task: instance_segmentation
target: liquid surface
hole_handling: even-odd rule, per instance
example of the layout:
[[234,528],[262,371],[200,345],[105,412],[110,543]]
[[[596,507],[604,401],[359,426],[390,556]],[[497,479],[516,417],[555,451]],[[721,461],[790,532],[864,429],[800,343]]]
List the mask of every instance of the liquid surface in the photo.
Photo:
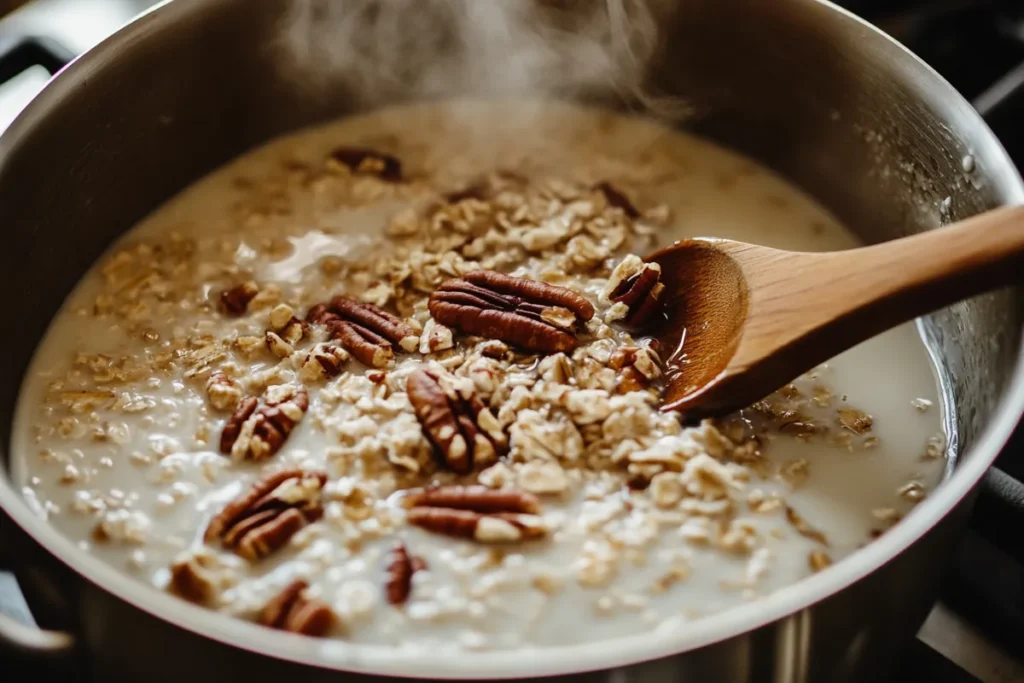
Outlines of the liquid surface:
[[[603,292],[624,254],[642,254],[681,237],[714,236],[803,251],[855,247],[856,239],[810,199],[743,157],[645,121],[572,106],[461,103],[400,108],[344,121],[273,142],[199,181],[134,229],[82,280],[46,333],[23,387],[14,433],[15,472],[37,512],[89,551],[160,590],[172,589],[170,566],[198,558],[208,584],[203,599],[210,608],[252,620],[289,583],[299,577],[339,618],[329,636],[409,647],[485,649],[591,641],[675,624],[749,602],[839,561],[892,525],[940,480],[943,468],[940,406],[926,350],[912,324],[897,328],[851,350],[739,416],[688,430],[655,409],[656,383],[627,391],[608,354],[642,340],[623,328]],[[579,349],[564,356],[510,352],[495,361],[479,340],[433,327],[425,298],[440,283],[473,265],[544,280],[579,291],[597,307],[597,316],[579,332]],[[337,377],[319,377],[304,366],[313,345],[332,343],[318,324],[282,354],[265,344],[275,308],[284,302],[302,319],[311,306],[341,292],[375,302],[422,327],[421,346],[377,372],[349,359]],[[323,514],[263,559],[251,562],[203,535],[211,518],[261,476],[284,467],[324,470]],[[402,495],[412,486],[477,483],[537,494],[547,538],[499,545],[439,535],[406,523]],[[452,475],[424,435],[404,390],[407,377],[425,365],[463,380],[489,407],[509,441],[502,464],[481,463],[470,476]],[[260,462],[217,453],[221,431],[239,395],[257,396],[276,385],[305,386],[310,406],[278,452]],[[408,603],[395,607],[386,600],[385,567],[397,539],[427,566],[414,574]],[[376,166],[353,170],[326,158],[343,146],[382,150],[402,160],[402,182],[384,178]],[[260,290],[241,317],[225,315],[215,305],[221,292],[251,280]],[[642,214],[632,218],[594,185],[608,182]],[[488,177],[486,199],[446,198]],[[233,388],[217,401],[207,383],[220,370]]]

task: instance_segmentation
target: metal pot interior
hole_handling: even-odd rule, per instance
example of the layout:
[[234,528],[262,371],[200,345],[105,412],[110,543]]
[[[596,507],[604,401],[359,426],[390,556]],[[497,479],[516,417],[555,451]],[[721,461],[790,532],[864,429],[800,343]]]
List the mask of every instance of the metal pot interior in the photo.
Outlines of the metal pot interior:
[[[581,97],[636,111],[669,99],[686,107],[677,123],[759,160],[810,193],[867,241],[878,241],[920,231],[1003,204],[1024,202],[1024,187],[1004,152],[972,109],[932,72],[878,32],[832,6],[815,0],[653,3],[658,34],[642,70],[644,99],[634,89],[582,75],[574,53],[551,57],[563,76],[543,82],[508,83],[499,63],[476,68],[471,79],[436,80],[438,63],[463,74],[457,35],[439,33],[434,44],[419,40],[416,49],[436,51],[436,59],[400,61],[404,68],[385,76],[349,69],[317,17],[330,16],[329,2],[282,0],[255,5],[245,0],[172,2],[147,15],[81,59],[58,78],[0,140],[0,210],[5,238],[3,277],[7,293],[7,357],[0,386],[0,453],[8,464],[9,422],[22,374],[49,321],[77,280],[111,242],[154,208],[198,178],[246,150],[277,135],[374,106],[416,98],[461,95]],[[931,316],[925,323],[948,382],[951,415],[963,462],[979,461],[952,490],[938,492],[919,513],[936,516],[953,506],[992,459],[1019,415],[1018,353],[1021,340],[1022,292],[1014,290],[984,296]],[[856,566],[804,595],[794,592],[762,607],[757,619],[761,624],[829,594],[872,568]],[[29,519],[7,482],[0,481],[4,505],[49,549],[60,548],[76,568],[83,560],[69,543]],[[894,554],[931,526],[908,519],[880,553]],[[679,635],[631,652],[645,656],[692,647],[700,640]],[[374,23],[373,1],[345,3],[362,11],[355,20]],[[554,20],[571,22],[573,8],[588,3],[544,3],[560,7]],[[725,637],[743,620],[733,620],[707,632]],[[992,436],[974,448],[988,427]]]

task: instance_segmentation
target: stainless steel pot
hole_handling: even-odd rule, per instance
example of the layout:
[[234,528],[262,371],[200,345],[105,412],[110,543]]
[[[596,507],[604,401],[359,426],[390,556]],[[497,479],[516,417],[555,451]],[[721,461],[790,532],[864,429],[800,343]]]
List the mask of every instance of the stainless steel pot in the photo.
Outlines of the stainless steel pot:
[[[15,633],[0,621],[5,636],[51,652],[81,651],[101,680],[337,679],[337,670],[410,677],[485,678],[571,675],[572,680],[718,681],[728,683],[877,680],[892,655],[912,637],[931,605],[948,554],[964,524],[977,486],[1024,409],[1024,371],[1021,364],[1022,291],[991,294],[936,314],[924,322],[946,377],[956,461],[948,481],[886,536],[836,566],[749,606],[702,620],[678,632],[525,653],[473,653],[454,660],[289,636],[217,615],[140,585],[82,552],[29,512],[8,472],[9,419],[1,422],[0,504],[15,524],[5,525],[20,577],[44,615],[73,635]],[[56,78],[0,140],[0,215],[4,233],[5,351],[0,407],[10,417],[22,374],[47,322],[78,278],[115,238],[156,206],[211,169],[272,136],[405,96],[401,81],[357,82],[342,70],[333,81],[314,59],[282,69],[277,50],[292,11],[317,12],[316,0],[177,0],[148,13],[81,58]],[[694,110],[681,124],[760,160],[814,195],[870,242],[920,231],[1003,204],[1024,202],[1024,184],[996,140],[972,108],[937,75],[885,35],[830,4],[813,0],[690,0],[672,4],[658,20],[663,40],[647,78],[650,91],[685,97]],[[614,105],[616,94],[590,83],[576,90]],[[500,81],[501,72],[473,80],[478,88]],[[427,64],[409,63],[405,75],[414,78]]]

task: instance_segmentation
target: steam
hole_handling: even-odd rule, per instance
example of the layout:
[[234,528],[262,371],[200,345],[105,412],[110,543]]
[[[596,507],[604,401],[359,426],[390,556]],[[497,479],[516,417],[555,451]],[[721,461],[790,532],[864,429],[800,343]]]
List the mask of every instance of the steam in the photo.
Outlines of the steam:
[[561,97],[569,96],[618,97],[663,114],[675,117],[680,103],[660,99],[646,90],[645,76],[659,48],[659,20],[670,3],[666,0],[299,0],[293,4],[283,48],[283,68],[295,69],[315,87],[341,88],[365,108],[401,100],[468,94],[494,96]]

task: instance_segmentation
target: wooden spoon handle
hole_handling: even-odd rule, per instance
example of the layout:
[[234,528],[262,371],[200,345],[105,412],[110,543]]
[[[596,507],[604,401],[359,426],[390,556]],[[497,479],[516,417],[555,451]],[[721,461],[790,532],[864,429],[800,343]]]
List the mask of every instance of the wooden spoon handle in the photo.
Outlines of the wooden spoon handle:
[[[731,366],[733,370],[757,368],[766,381],[786,382],[785,374],[801,363],[808,368],[892,327],[981,292],[1024,281],[1024,206],[996,209],[955,224],[893,241],[846,251],[815,254],[769,250],[760,257],[762,268],[747,267],[751,315]],[[734,255],[742,258],[743,244]]]
[[906,292],[919,302],[916,307],[922,310],[933,310],[978,293],[1024,281],[1024,205],[997,209],[954,224],[901,239],[858,249],[849,254],[850,268],[869,272],[873,268],[887,276],[875,284],[881,294]]
[[870,328],[857,335],[865,339],[892,326],[983,292],[1024,281],[1024,205],[994,210],[954,224],[901,239],[848,251],[825,254],[817,265],[824,284],[834,297],[837,321],[844,316],[853,316],[852,323]]
[[791,352],[808,353],[822,360],[913,318],[983,292],[1024,281],[1024,206],[998,209],[946,226],[926,231],[907,238],[847,251],[818,254],[779,252],[771,271],[790,272],[796,288],[788,290],[779,283],[751,283],[752,310],[759,312],[756,321],[752,319],[742,351],[753,361],[771,348],[790,348]]

